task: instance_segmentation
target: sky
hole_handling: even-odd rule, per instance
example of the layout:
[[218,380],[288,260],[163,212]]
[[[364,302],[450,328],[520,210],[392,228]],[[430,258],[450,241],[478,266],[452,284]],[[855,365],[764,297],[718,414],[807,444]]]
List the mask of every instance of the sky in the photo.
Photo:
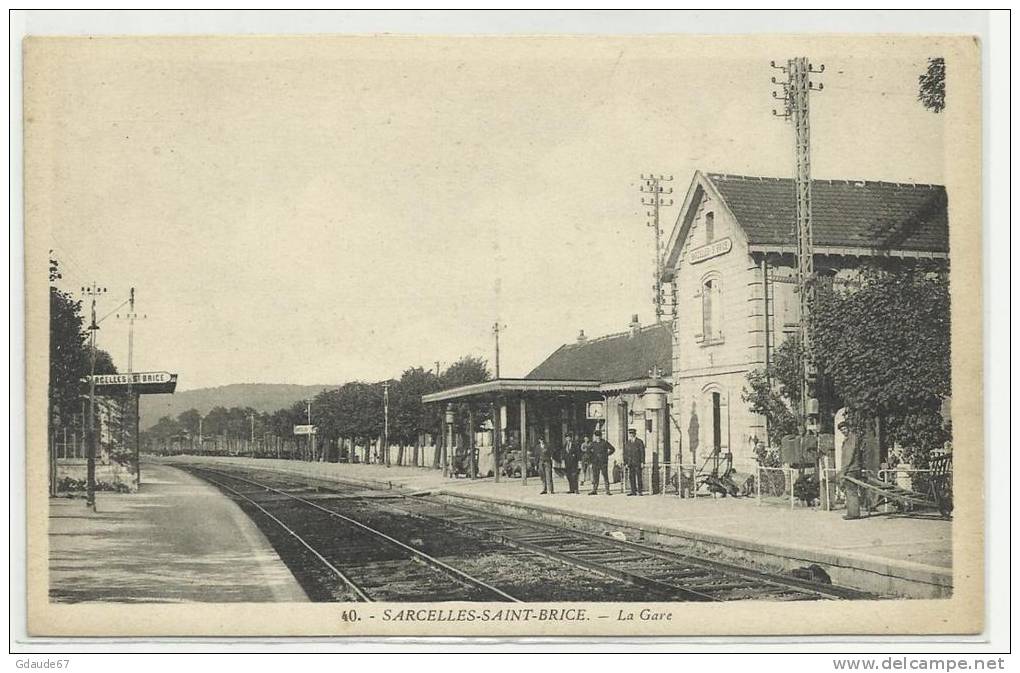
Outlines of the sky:
[[[651,297],[654,245],[638,190],[642,173],[674,175],[675,205],[662,209],[665,240],[695,171],[788,177],[793,165],[791,125],[772,117],[771,61],[802,54],[826,68],[811,99],[813,177],[940,183],[944,180],[943,120],[916,102],[917,78],[939,44],[916,39],[636,38],[322,38],[37,40],[26,50],[26,149],[42,169],[34,186],[47,197],[28,213],[28,226],[43,226],[65,274],[62,286],[75,290],[93,281],[109,289],[97,307],[101,317],[137,290],[134,370],[177,371],[180,390],[245,382],[322,384],[396,377],[409,366],[448,365],[465,354],[493,359],[493,322],[505,325],[500,341],[502,375],[522,376],[582,328],[589,337],[624,330],[634,312],[646,324],[654,318]],[[128,325],[114,314],[102,323],[98,342],[126,370]]]

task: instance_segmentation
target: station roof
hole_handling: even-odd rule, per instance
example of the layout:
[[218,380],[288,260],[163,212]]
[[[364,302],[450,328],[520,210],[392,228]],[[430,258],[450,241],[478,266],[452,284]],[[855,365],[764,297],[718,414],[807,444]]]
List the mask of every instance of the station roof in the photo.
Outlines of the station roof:
[[[912,250],[930,252],[949,252],[946,190],[942,185],[841,180],[811,180],[812,231],[815,246]],[[751,244],[786,244],[796,242],[796,200],[794,180],[786,178],[765,178],[711,173],[707,175],[746,234]]]
[[660,376],[668,377],[671,373],[672,359],[672,334],[668,323],[663,322],[640,328],[633,334],[628,331],[561,346],[527,375],[526,379],[548,379],[555,378],[593,380],[604,384],[616,382],[647,379],[652,369],[658,368]]
[[[945,187],[941,185],[858,180],[812,180],[812,224],[813,242],[817,254],[831,254],[947,258],[949,251],[948,201]],[[752,251],[775,252],[796,252],[796,204],[795,185],[793,179],[698,172],[694,177],[668,245],[668,264],[675,264],[701,198],[707,190],[723,203],[745,234]]]

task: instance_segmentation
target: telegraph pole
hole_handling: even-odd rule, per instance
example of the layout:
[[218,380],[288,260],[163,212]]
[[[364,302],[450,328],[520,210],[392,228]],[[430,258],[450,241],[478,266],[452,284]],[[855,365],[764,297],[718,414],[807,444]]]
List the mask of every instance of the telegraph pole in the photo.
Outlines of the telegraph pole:
[[390,467],[389,442],[389,382],[383,382],[384,420],[383,444],[384,460],[386,467]]
[[313,460],[314,452],[314,443],[313,445],[314,438],[312,432],[313,428],[311,426],[311,405],[312,401],[309,397],[306,402],[307,423],[309,427],[308,442],[308,459],[309,461]]
[[500,379],[500,346],[499,339],[501,330],[506,329],[506,325],[501,325],[498,321],[493,324],[493,331],[495,339],[495,378]]
[[651,174],[647,175],[641,174],[640,193],[650,195],[641,197],[641,204],[652,209],[645,212],[649,220],[646,225],[653,229],[655,244],[653,299],[655,310],[656,321],[661,322],[664,311],[663,307],[665,299],[663,294],[662,281],[663,269],[662,252],[663,248],[661,235],[660,216],[660,207],[673,205],[673,199],[664,197],[674,191],[672,187],[664,188],[661,183],[673,181],[673,175],[668,176]]
[[96,507],[95,485],[95,478],[97,447],[97,439],[95,425],[95,374],[96,352],[96,333],[99,328],[96,316],[96,300],[98,296],[106,293],[106,287],[99,287],[94,281],[90,286],[81,288],[83,295],[90,298],[91,308],[91,319],[89,329],[90,374],[89,379],[89,414],[88,423],[87,472],[86,501],[87,507],[95,511]]
[[810,82],[810,75],[824,73],[824,64],[815,70],[806,57],[788,59],[786,66],[777,66],[773,60],[770,65],[787,75],[786,82],[779,82],[772,76],[771,82],[782,87],[784,93],[772,92],[772,97],[784,102],[783,114],[773,108],[772,114],[792,122],[794,129],[796,213],[797,219],[797,284],[800,308],[800,334],[802,349],[801,419],[806,429],[817,433],[819,428],[817,390],[817,370],[814,364],[810,328],[815,295],[815,277],[813,263],[809,105],[810,91],[822,91],[823,85]]
[[139,405],[140,395],[133,393],[132,386],[133,360],[133,340],[135,320],[147,318],[145,315],[139,316],[135,310],[135,290],[133,286],[130,290],[129,303],[129,312],[122,316],[118,314],[117,318],[127,319],[129,324],[128,337],[128,355],[127,372],[129,377],[128,382],[128,398],[133,402],[134,454],[136,473],[136,484],[140,488],[141,483],[140,460]]

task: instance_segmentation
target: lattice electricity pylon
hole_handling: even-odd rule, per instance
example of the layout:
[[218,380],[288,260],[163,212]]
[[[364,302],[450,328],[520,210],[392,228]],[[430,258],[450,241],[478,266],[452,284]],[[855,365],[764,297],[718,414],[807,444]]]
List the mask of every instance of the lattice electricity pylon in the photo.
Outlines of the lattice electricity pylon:
[[662,246],[660,219],[660,207],[673,205],[673,198],[664,198],[673,192],[673,187],[664,188],[661,183],[673,181],[673,176],[650,174],[646,175],[642,174],[640,191],[650,196],[642,196],[641,204],[652,209],[645,212],[649,220],[646,225],[653,228],[655,243],[653,298],[657,323],[661,320],[665,311],[664,307],[665,299],[662,280],[663,273]]
[[787,82],[777,81],[775,77],[771,78],[772,83],[782,88],[782,95],[772,91],[773,98],[784,101],[783,112],[773,109],[773,115],[791,121],[794,127],[796,220],[797,260],[797,276],[800,310],[800,334],[802,349],[801,419],[808,430],[818,432],[817,371],[814,364],[810,325],[815,295],[815,276],[813,262],[812,201],[811,178],[809,104],[810,91],[823,91],[823,84],[813,85],[809,75],[824,73],[824,65],[814,70],[806,57],[788,59],[786,66],[777,66],[773,60],[770,65],[787,75]]

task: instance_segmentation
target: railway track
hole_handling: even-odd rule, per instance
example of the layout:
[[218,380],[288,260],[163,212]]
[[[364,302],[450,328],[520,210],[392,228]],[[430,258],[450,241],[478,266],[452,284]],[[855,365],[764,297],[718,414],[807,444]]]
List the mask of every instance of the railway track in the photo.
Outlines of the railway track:
[[864,592],[751,569],[721,561],[664,549],[638,542],[617,539],[533,520],[527,520],[460,505],[431,502],[416,503],[409,498],[401,502],[400,507],[426,517],[439,517],[451,525],[470,528],[501,542],[548,555],[564,562],[612,574],[632,583],[648,586],[662,592],[681,590],[690,594],[688,600],[722,601],[739,600],[840,600],[876,598]]
[[[868,594],[853,590],[760,571],[716,560],[637,542],[621,540],[533,520],[527,520],[462,505],[447,503],[426,495],[393,497],[389,490],[385,501],[376,499],[363,488],[329,482],[328,489],[316,488],[315,493],[332,493],[343,500],[325,500],[326,507],[296,494],[308,489],[307,480],[297,476],[258,471],[258,480],[201,467],[199,471],[208,480],[227,478],[284,498],[294,499],[353,526],[366,526],[358,520],[370,519],[382,511],[416,519],[421,528],[445,531],[446,535],[470,536],[476,540],[515,550],[524,556],[538,557],[588,575],[594,575],[624,584],[636,590],[630,598],[612,598],[608,600],[656,601],[703,601],[761,600],[784,601],[875,598]],[[379,531],[374,531],[412,552],[418,551],[409,545]],[[329,507],[341,503],[349,516]],[[597,595],[592,595],[582,600],[607,600]],[[496,589],[491,583],[479,581],[481,585]],[[266,485],[265,480],[273,481],[277,486]],[[554,600],[547,595],[543,600]]]
[[[267,518],[310,554],[340,582],[343,590],[351,599],[359,601],[394,600],[395,591],[405,600],[460,600],[521,602],[517,598],[385,533],[303,497],[248,479],[220,471],[193,468],[193,471]],[[308,518],[309,513],[341,523],[339,527],[329,526],[330,535],[312,534],[316,521]],[[257,499],[253,495],[270,493],[284,498]],[[235,484],[255,487],[255,491],[242,492]],[[298,507],[281,507],[281,503],[295,503]],[[422,568],[428,568],[432,573],[421,573]],[[267,505],[278,511],[271,512]]]

